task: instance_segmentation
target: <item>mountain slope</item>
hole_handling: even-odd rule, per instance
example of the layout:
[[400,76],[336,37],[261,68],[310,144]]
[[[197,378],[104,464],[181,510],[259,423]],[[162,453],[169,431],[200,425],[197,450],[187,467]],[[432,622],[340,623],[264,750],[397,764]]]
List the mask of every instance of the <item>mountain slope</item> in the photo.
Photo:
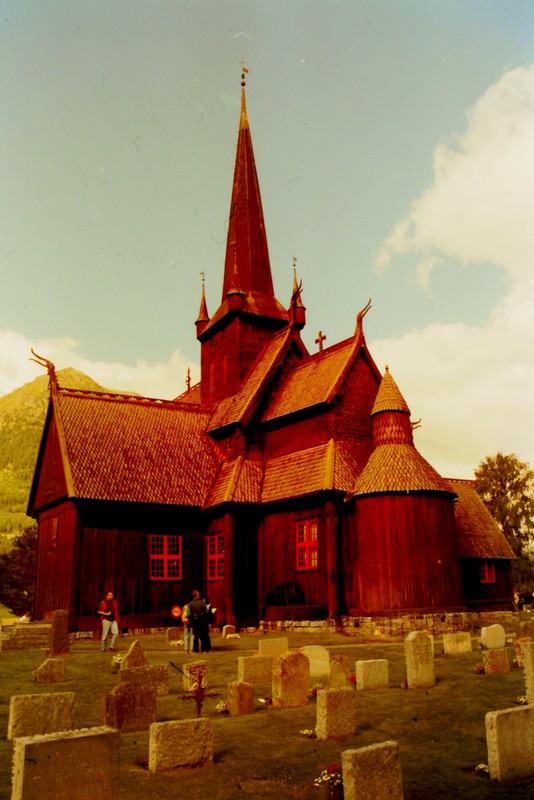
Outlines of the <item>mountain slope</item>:
[[[49,398],[49,376],[45,374],[0,398],[0,535],[4,541],[0,541],[0,552],[6,545],[5,538],[9,539],[34,522],[25,513],[30,488]],[[67,368],[56,372],[59,386],[94,391],[109,391],[78,370]]]

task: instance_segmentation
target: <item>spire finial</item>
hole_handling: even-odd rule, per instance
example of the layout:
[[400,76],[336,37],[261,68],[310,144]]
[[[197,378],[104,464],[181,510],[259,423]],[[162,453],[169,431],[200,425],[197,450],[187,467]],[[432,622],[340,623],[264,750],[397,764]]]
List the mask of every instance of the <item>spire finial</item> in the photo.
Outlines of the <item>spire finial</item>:
[[191,387],[191,374],[190,367],[187,368],[186,384],[187,390],[190,391]]
[[36,357],[28,359],[34,362],[47,369],[49,377],[49,381],[50,385],[57,385],[57,377],[55,371],[55,365],[49,360],[37,354],[33,348],[31,348],[31,354]]
[[241,86],[244,88],[246,85],[246,76],[249,72],[249,70],[245,67],[245,63],[244,59],[241,59],[239,63],[241,64],[242,71],[241,74]]

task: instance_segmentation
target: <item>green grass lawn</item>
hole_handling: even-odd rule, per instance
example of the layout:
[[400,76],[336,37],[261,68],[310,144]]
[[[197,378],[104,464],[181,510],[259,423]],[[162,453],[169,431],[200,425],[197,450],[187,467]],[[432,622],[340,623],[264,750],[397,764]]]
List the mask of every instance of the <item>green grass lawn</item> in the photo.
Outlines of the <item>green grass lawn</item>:
[[[504,675],[477,675],[473,666],[482,660],[480,651],[455,657],[441,655],[441,641],[436,639],[436,686],[428,690],[403,690],[405,672],[403,643],[352,644],[350,638],[335,634],[289,635],[290,649],[309,644],[323,644],[334,654],[348,654],[353,672],[356,659],[387,658],[390,666],[390,689],[376,692],[356,692],[357,724],[355,734],[341,740],[324,742],[302,736],[300,730],[315,728],[316,704],[296,709],[272,710],[258,700],[270,694],[270,686],[257,687],[254,713],[241,717],[220,716],[215,705],[226,698],[227,683],[237,679],[237,657],[257,652],[259,634],[243,635],[238,639],[226,640],[213,636],[214,651],[205,657],[209,664],[209,692],[216,694],[204,701],[203,716],[213,720],[215,761],[213,766],[183,771],[173,776],[150,775],[145,767],[148,756],[148,732],[121,736],[120,799],[167,800],[186,797],[190,800],[232,800],[250,797],[283,800],[323,800],[322,790],[314,788],[313,781],[327,765],[341,760],[341,751],[389,740],[399,741],[406,800],[484,800],[488,798],[523,800],[534,797],[534,781],[504,786],[474,774],[474,766],[487,760],[485,713],[515,706],[517,697],[525,693],[523,671],[517,668]],[[46,691],[75,691],[76,727],[99,726],[101,698],[118,683],[118,676],[110,672],[111,653],[101,653],[98,641],[73,644],[66,665],[67,682],[48,686],[35,685],[32,672],[44,659],[43,650],[0,651],[0,800],[10,798],[12,746],[6,739],[10,695]],[[184,697],[181,674],[171,668],[171,694],[158,699],[158,721],[195,717],[195,703]],[[163,634],[139,637],[151,664],[183,663],[192,658],[183,655],[180,648],[166,646]],[[124,653],[133,640],[131,636],[119,640],[120,650]]]

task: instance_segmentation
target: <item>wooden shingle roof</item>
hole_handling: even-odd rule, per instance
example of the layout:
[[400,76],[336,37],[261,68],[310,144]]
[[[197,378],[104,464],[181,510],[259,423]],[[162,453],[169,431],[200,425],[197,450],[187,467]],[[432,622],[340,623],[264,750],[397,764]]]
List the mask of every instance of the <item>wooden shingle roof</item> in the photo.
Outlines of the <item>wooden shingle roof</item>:
[[373,452],[364,470],[357,480],[355,485],[353,494],[360,496],[387,493],[425,492],[434,492],[454,494],[454,490],[424,458],[413,445],[405,443],[379,445]]
[[455,504],[455,511],[459,557],[498,559],[515,559],[515,554],[503,533],[476,491],[474,481],[449,479],[449,483],[458,496],[458,500]]
[[144,398],[107,395],[60,389],[53,397],[54,414],[60,440],[69,496],[76,498],[196,506],[200,507],[216,475],[218,461],[213,445],[205,434],[209,416],[196,409],[175,403]]
[[218,429],[234,424],[245,424],[256,407],[264,387],[270,376],[272,371],[295,336],[291,329],[287,328],[275,336],[264,348],[237,393],[220,401],[210,420],[208,429],[212,432]]

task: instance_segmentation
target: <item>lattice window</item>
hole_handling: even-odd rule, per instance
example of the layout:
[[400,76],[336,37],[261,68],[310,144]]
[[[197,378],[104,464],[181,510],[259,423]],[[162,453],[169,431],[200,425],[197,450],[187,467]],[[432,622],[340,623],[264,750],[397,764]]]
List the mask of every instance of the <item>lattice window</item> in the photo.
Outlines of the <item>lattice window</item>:
[[207,554],[207,580],[211,581],[224,579],[224,534],[217,533],[206,536]]
[[168,535],[154,534],[149,536],[149,575],[151,580],[165,580],[178,581],[182,579],[182,536],[178,535]]
[[479,567],[480,582],[483,584],[495,584],[496,580],[495,565],[489,562],[485,562]]
[[296,524],[296,569],[299,571],[314,570],[318,568],[318,517],[304,520],[298,520]]

